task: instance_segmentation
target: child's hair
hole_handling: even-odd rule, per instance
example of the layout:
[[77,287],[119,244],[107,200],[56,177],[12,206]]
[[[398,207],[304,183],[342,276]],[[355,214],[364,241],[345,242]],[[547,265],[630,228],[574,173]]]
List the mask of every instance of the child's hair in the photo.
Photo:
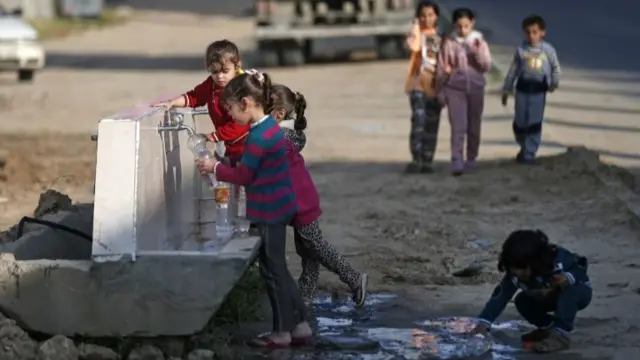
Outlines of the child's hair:
[[459,19],[463,18],[467,18],[472,21],[475,19],[475,15],[473,11],[471,9],[467,8],[458,8],[453,11],[452,16],[452,22],[454,23],[458,21]]
[[534,275],[542,275],[552,270],[554,265],[556,246],[550,243],[546,234],[540,230],[517,230],[510,234],[503,244],[499,258],[498,267],[499,272],[508,272],[509,268],[524,269],[529,267]]
[[223,93],[223,99],[226,101],[238,101],[245,97],[251,97],[257,104],[262,105],[266,112],[273,108],[272,93],[272,85],[270,77],[267,73],[250,73],[241,74],[235,77],[225,86]]
[[205,57],[206,66],[210,66],[215,63],[219,64],[223,64],[227,62],[231,62],[235,65],[238,65],[240,61],[240,56],[238,47],[232,42],[228,40],[224,39],[212,43],[207,47]]
[[436,2],[428,0],[423,0],[418,3],[415,13],[415,18],[419,18],[422,16],[422,12],[424,8],[432,8],[434,13],[439,17],[440,15],[440,8],[438,4]]
[[294,127],[295,130],[305,130],[307,126],[307,121],[304,113],[306,109],[307,105],[305,97],[299,92],[294,92],[289,88],[283,85],[277,84],[272,86],[272,103],[273,107],[272,110],[283,109],[285,110],[285,118],[289,118],[295,112]]
[[546,25],[545,20],[539,15],[534,15],[536,14],[526,17],[522,22],[522,26],[523,30],[531,26],[536,25],[538,26],[540,30],[546,30]]

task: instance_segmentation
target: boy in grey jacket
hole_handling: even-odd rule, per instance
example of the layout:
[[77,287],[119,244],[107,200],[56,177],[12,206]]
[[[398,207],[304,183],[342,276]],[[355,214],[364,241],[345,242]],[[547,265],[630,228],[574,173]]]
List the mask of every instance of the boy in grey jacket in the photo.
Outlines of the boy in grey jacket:
[[543,40],[546,33],[546,25],[544,19],[536,14],[523,19],[522,26],[527,39],[517,48],[509,70],[505,78],[503,88],[502,103],[506,107],[508,97],[513,91],[515,84],[515,116],[513,126],[514,135],[520,149],[516,159],[519,163],[529,164],[533,162],[541,141],[541,133],[547,92],[552,92],[559,87],[560,73],[560,66],[554,46]]

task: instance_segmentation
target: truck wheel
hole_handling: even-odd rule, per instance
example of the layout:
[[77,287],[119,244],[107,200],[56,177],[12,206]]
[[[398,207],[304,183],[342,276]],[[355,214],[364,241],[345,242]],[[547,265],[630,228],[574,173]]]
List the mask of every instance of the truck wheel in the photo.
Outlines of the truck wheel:
[[295,67],[304,65],[306,61],[303,50],[299,47],[286,47],[282,49],[282,65],[285,66]]
[[277,50],[273,49],[262,49],[264,50],[260,50],[260,51],[262,66],[267,68],[272,67],[278,67],[280,64],[280,59]]
[[34,74],[34,70],[19,70],[18,73],[18,81],[21,82],[30,82],[33,80]]
[[376,38],[376,44],[377,52],[379,59],[386,60],[395,59],[400,57],[398,45],[394,38],[385,36],[381,36]]

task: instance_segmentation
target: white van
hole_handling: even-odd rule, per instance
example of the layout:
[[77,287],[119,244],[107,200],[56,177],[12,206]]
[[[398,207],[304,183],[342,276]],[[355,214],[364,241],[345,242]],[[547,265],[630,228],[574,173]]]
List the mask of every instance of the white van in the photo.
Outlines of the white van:
[[12,12],[8,12],[0,6],[0,72],[7,71],[13,71],[17,72],[18,80],[22,82],[27,82],[33,80],[35,71],[42,69],[45,63],[45,53],[44,49],[38,40],[38,35],[36,30],[24,20],[20,18],[21,14],[21,10],[16,10]]

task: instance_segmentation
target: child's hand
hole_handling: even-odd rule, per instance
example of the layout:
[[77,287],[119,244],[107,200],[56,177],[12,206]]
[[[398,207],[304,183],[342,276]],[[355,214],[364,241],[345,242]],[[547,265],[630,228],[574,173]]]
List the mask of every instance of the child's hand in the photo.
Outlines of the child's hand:
[[453,69],[452,68],[449,64],[445,65],[444,70],[445,74],[449,75],[451,74]]
[[562,289],[568,287],[569,285],[569,281],[567,277],[563,274],[556,274],[552,276],[551,282],[554,288],[558,288]]
[[151,105],[153,107],[163,107],[165,111],[171,110],[174,106],[173,101],[164,101],[162,102],[158,102]]
[[213,173],[216,165],[218,162],[217,160],[208,158],[210,159],[197,159],[196,161],[196,165],[198,168],[201,175],[204,175]]
[[216,142],[215,139],[211,133],[206,133],[208,134],[202,134],[207,138],[205,139],[209,142]]
[[509,94],[505,92],[503,92],[501,99],[501,101],[502,105],[506,107],[508,102],[508,98]]
[[468,333],[471,335],[475,335],[479,334],[483,335],[489,332],[490,331],[489,327],[485,324],[478,324]]

